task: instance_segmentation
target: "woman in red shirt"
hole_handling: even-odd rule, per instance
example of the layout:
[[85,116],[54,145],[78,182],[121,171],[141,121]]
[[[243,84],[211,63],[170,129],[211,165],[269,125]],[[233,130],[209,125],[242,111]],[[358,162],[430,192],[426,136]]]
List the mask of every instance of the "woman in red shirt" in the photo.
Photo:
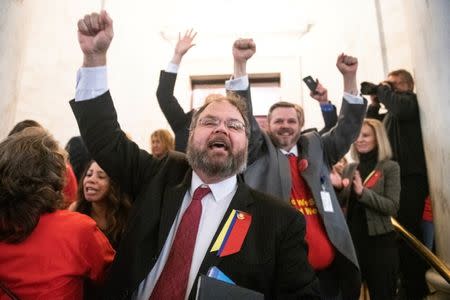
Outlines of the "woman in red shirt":
[[[63,200],[63,193],[65,170],[65,155],[51,135],[44,128],[32,127],[8,137],[0,145],[0,283],[21,299],[83,299],[84,281],[98,283],[103,279],[106,269],[112,261],[115,253],[107,239],[97,227],[94,221],[84,215],[72,212],[56,210]],[[9,299],[5,292],[0,289],[0,299]]]

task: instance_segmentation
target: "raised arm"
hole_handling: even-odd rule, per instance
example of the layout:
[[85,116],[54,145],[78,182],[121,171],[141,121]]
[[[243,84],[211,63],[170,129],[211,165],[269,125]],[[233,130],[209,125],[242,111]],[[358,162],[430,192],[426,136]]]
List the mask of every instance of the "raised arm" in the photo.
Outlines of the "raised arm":
[[91,67],[106,66],[106,54],[114,35],[113,30],[113,21],[104,10],[100,14],[94,13],[86,15],[78,21],[78,39],[80,47],[83,53],[83,67]]
[[388,81],[384,81],[379,84],[375,84],[370,82],[361,82],[361,93],[370,95],[372,102],[367,113],[367,117],[382,120],[384,116],[379,114],[378,111],[381,102],[384,105],[391,115],[395,116],[398,120],[410,120],[418,118],[418,104],[416,95],[414,93],[407,91],[399,91],[395,89],[395,83]]
[[336,66],[343,76],[344,88],[344,93],[347,93],[357,97],[358,91],[356,78],[356,74],[358,67],[358,61],[356,57],[351,56],[341,53],[337,59]]
[[194,29],[191,29],[186,31],[183,37],[182,38],[181,33],[179,33],[178,40],[174,50],[174,54],[172,58],[171,63],[178,65],[180,65],[182,59],[187,52],[194,46],[193,41],[197,33],[192,30]]
[[256,45],[253,39],[237,39],[233,44],[232,50],[234,61],[234,73],[233,75],[235,79],[240,77],[247,76],[246,66],[248,61],[256,52]]
[[252,102],[249,81],[246,68],[247,66],[247,62],[256,52],[256,45],[253,39],[237,39],[233,44],[232,51],[234,63],[234,67],[233,80],[230,80],[235,83],[234,87],[228,80],[227,84],[227,88],[231,87],[233,91],[240,95],[245,100],[247,107],[247,116],[249,120],[251,128],[250,132],[248,150],[248,165],[250,165],[256,158],[257,151],[259,150],[263,139],[262,140],[261,130],[253,114]]
[[193,41],[196,35],[196,34],[192,29],[185,32],[184,36],[179,35],[178,41],[175,47],[173,56],[168,68],[166,71],[161,71],[159,83],[156,93],[159,105],[165,117],[175,134],[175,139],[176,149],[174,150],[185,152],[189,132],[188,130],[191,120],[191,113],[185,113],[174,95],[174,90],[177,74],[177,70],[185,54],[194,46]]
[[[106,57],[108,49],[113,37],[113,29],[112,20],[104,10],[100,14],[94,13],[87,15],[78,22],[78,39],[83,55],[83,66],[79,71],[79,76],[77,84],[77,94],[76,99],[70,102],[73,111],[77,120],[81,135],[91,155],[107,173],[119,183],[124,191],[133,196],[144,173],[157,170],[152,166],[157,164],[157,160],[144,151],[139,149],[137,145],[129,140],[121,129],[117,120],[117,116],[106,82],[100,82],[95,79],[106,77]],[[99,89],[106,92],[98,93]]]
[[321,135],[329,131],[332,127],[336,125],[337,121],[337,115],[336,108],[331,102],[328,97],[328,93],[326,88],[317,80],[317,86],[315,91],[310,91],[310,95],[313,99],[317,100],[320,105],[321,110],[324,122],[324,126],[319,132],[320,136]]
[[382,122],[385,116],[385,113],[382,114],[379,112],[381,108],[381,106],[379,101],[376,95],[370,95],[370,103],[368,106],[367,112],[366,114],[366,118],[371,118],[376,119]]
[[321,137],[324,144],[326,158],[330,167],[342,158],[349,149],[351,145],[357,137],[361,128],[365,114],[367,105],[367,101],[357,95],[358,91],[356,81],[356,75],[358,64],[357,58],[343,54],[338,56],[336,66],[343,76],[344,86],[344,98],[338,120],[337,125]]

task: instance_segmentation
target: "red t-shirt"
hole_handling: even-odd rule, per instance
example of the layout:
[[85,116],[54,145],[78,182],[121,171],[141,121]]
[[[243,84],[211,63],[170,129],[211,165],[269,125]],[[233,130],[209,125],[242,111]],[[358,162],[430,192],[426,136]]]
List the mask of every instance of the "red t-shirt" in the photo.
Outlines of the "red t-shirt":
[[65,173],[66,180],[65,185],[63,190],[64,200],[64,208],[68,207],[69,205],[77,200],[77,191],[78,187],[77,180],[72,167],[69,162],[66,165],[66,175]]
[[[115,253],[104,234],[97,227],[95,221],[83,214],[62,210],[42,215],[35,229],[27,239],[17,244],[10,244],[0,241],[0,280],[14,293],[22,300],[50,299],[55,300],[83,300],[83,283],[86,278],[96,282],[103,280],[106,268],[110,265],[114,257]],[[0,300],[9,299],[0,289]]]
[[306,224],[306,232],[305,239],[308,246],[308,260],[314,270],[322,270],[328,267],[333,262],[335,255],[334,248],[326,233],[321,217],[318,213],[316,205],[311,193],[310,189],[304,180],[300,175],[296,156],[290,154],[289,159],[292,182],[291,195],[291,205],[305,216]]

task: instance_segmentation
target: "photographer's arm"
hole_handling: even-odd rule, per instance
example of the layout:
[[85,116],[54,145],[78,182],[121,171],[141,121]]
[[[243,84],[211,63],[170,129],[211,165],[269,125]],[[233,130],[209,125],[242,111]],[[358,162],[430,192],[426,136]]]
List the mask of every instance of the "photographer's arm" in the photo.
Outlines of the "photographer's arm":
[[377,96],[371,95],[370,98],[371,98],[371,102],[368,106],[368,111],[367,109],[366,117],[369,118],[377,119],[382,122],[385,116],[385,113],[381,114],[380,113],[379,111],[381,107],[381,106],[377,99],[376,101],[375,98]]
[[416,95],[412,93],[400,93],[393,91],[389,85],[385,84],[380,84],[377,89],[377,96],[381,103],[384,104],[387,110],[401,120],[405,120],[417,118],[418,114],[418,104]]

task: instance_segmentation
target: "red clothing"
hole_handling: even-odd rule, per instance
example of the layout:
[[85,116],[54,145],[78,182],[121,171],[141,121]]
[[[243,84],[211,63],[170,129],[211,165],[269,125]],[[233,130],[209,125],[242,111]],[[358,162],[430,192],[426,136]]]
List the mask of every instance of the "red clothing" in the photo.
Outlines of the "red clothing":
[[433,222],[432,207],[431,199],[430,196],[427,196],[424,203],[424,208],[422,218],[422,220],[430,222]]
[[[33,299],[49,299],[56,300],[63,299],[78,300],[83,298],[83,283],[86,278],[96,282],[102,281],[106,269],[113,260],[115,253],[104,234],[97,227],[95,221],[84,215],[74,212],[60,210],[52,213],[42,215],[36,227],[30,236],[24,241],[18,244],[11,244],[0,242],[0,280],[14,293],[22,300]],[[0,300],[9,299],[0,289]]]
[[328,237],[318,211],[310,190],[308,186],[300,174],[296,157],[292,155],[289,158],[290,168],[292,181],[291,196],[291,205],[305,216],[306,224],[306,232],[305,239],[308,246],[308,260],[315,271],[322,270],[330,266],[334,259],[335,255],[335,250]]
[[68,207],[71,203],[77,200],[77,191],[78,187],[77,180],[72,167],[68,162],[66,165],[66,179],[65,186],[63,190],[64,198],[64,208]]

